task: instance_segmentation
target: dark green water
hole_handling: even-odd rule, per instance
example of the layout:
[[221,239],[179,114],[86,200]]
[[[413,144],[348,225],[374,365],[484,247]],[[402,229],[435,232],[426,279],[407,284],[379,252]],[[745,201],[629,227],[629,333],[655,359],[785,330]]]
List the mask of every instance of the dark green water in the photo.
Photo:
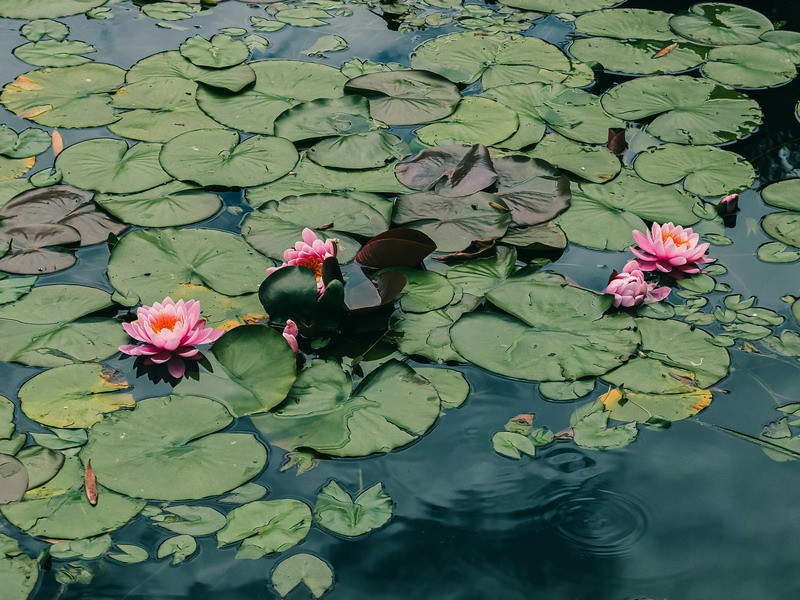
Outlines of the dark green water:
[[[306,475],[278,472],[283,452],[272,448],[267,470],[255,481],[271,489],[268,498],[298,498],[313,504],[320,487],[333,477],[352,490],[380,481],[395,501],[395,514],[389,525],[360,539],[340,539],[314,528],[299,549],[321,556],[334,567],[336,582],[327,599],[514,600],[753,599],[792,600],[800,597],[797,561],[800,554],[800,473],[796,462],[774,462],[758,445],[703,425],[715,424],[756,437],[764,425],[780,417],[774,407],[800,399],[800,364],[733,349],[733,373],[718,386],[729,390],[697,417],[679,422],[664,432],[641,428],[637,442],[620,450],[599,453],[560,443],[543,448],[534,460],[511,461],[492,452],[491,438],[513,414],[533,412],[554,430],[567,426],[574,404],[547,402],[538,395],[536,384],[506,379],[469,366],[461,368],[471,382],[471,397],[461,409],[449,411],[424,438],[401,451],[367,459],[325,461]],[[730,272],[718,278],[738,293],[758,296],[759,304],[792,319],[782,294],[800,295],[800,272],[796,265],[769,265],[755,259],[755,248],[768,240],[757,223],[768,210],[755,190],[770,182],[800,175],[800,128],[793,112],[800,90],[798,80],[782,88],[748,93],[765,109],[764,126],[752,137],[728,147],[754,163],[761,179],[741,197],[737,226],[725,232],[735,243],[713,248],[713,254]],[[88,563],[95,577],[91,585],[62,588],[46,571],[32,599],[245,599],[278,597],[267,582],[276,557],[236,561],[234,548],[217,550],[214,537],[199,537],[200,553],[177,567],[153,560],[129,567],[102,560]],[[159,50],[176,48],[189,34],[209,35],[224,26],[240,26],[263,9],[228,1],[211,16],[192,19],[189,32],[159,29],[126,2],[115,6],[113,21],[87,21],[83,16],[59,19],[72,27],[72,38],[93,43],[99,51],[92,58],[126,68]],[[322,62],[336,66],[352,57],[407,64],[412,48],[443,30],[397,33],[379,16],[354,6],[354,16],[337,18],[313,35],[294,27],[268,36],[273,45],[260,58],[296,58],[318,33],[335,33],[347,39],[351,47]],[[558,271],[587,287],[603,289],[615,255],[572,247],[555,264]],[[80,251],[77,267],[40,279],[39,283],[72,282],[103,287],[108,249],[96,247]],[[30,68],[10,55],[19,42],[18,21],[0,21],[0,80],[7,82]],[[113,534],[114,540],[154,547],[167,537],[141,517]],[[800,12],[788,3],[743,2],[775,20],[788,20],[786,28],[800,32]],[[0,393],[14,399],[20,385],[39,370],[6,363],[1,368]],[[570,27],[549,17],[526,32],[555,43],[566,40]],[[242,216],[236,211],[224,211],[202,226],[236,230]],[[160,395],[169,389],[141,377],[132,382],[138,398]],[[18,538],[34,557],[44,546],[0,522],[0,531]],[[67,131],[69,143],[110,134],[104,128]],[[675,12],[691,5],[687,2],[626,3]],[[3,110],[1,120],[19,131],[28,124]],[[17,410],[19,430],[38,431],[39,427]],[[625,78],[606,76],[590,90],[596,93]],[[228,207],[245,207],[239,194],[224,195]],[[310,597],[305,589],[297,589],[287,597],[294,600]],[[111,365],[124,369],[128,363],[111,360]],[[247,430],[242,421],[232,428]]]

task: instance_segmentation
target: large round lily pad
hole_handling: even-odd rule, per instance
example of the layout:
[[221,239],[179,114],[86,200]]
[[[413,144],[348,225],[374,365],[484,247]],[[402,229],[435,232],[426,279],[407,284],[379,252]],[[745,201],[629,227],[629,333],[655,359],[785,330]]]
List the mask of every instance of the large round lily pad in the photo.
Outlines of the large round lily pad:
[[17,301],[0,307],[0,327],[3,331],[3,342],[0,346],[0,360],[18,362],[32,366],[53,367],[72,363],[105,359],[115,354],[119,345],[126,343],[128,337],[115,319],[86,316],[113,305],[110,295],[103,290],[77,285],[49,285],[37,287]]
[[218,69],[235,66],[243,62],[249,57],[250,51],[244,42],[223,34],[216,34],[209,41],[199,36],[190,37],[181,45],[179,50],[182,56],[197,66]]
[[[620,172],[621,164],[619,160],[607,147],[582,144],[572,141],[554,132],[548,134],[531,150],[525,152],[526,155],[543,160],[582,179],[597,183],[601,183],[611,180]],[[500,145],[505,145],[505,141]]]
[[29,119],[41,124],[54,127],[76,128],[100,126],[112,123],[119,118],[111,106],[111,93],[123,84],[126,71],[113,65],[93,63],[78,66],[41,69],[20,75],[12,82],[6,85],[0,95],[0,103],[19,117]]
[[667,41],[642,39],[624,40],[605,37],[576,39],[569,47],[570,54],[577,59],[585,62],[602,64],[604,70],[633,75],[647,75],[665,73],[676,73],[693,69],[702,63],[705,57],[704,49],[690,44],[680,45],[661,55],[671,44]]
[[301,102],[324,98],[335,98],[340,96],[347,79],[338,69],[323,65],[298,61],[269,60],[250,63],[250,67],[256,72],[256,81],[254,86],[241,93],[232,95],[205,88],[199,89],[197,95],[198,104],[203,111],[217,121],[227,126],[254,133],[272,134],[274,119],[287,109]]
[[675,187],[667,187],[646,182],[627,168],[614,180],[605,184],[581,183],[572,186],[572,195],[569,208],[556,219],[556,224],[564,230],[570,242],[596,249],[624,250],[633,243],[632,230],[645,231],[647,227],[644,221],[670,222],[683,225],[692,225],[700,219],[693,211],[693,207],[699,207],[698,199]]
[[233,419],[223,405],[209,398],[188,396],[170,396],[141,400],[134,411],[110,415],[90,430],[88,442],[81,452],[82,461],[90,460],[99,484],[131,497],[173,501],[202,498],[227,492],[245,483],[260,473],[267,461],[267,450],[253,435],[238,433],[216,433],[231,423]]
[[602,374],[624,363],[635,351],[640,339],[632,317],[619,313],[603,316],[610,303],[610,297],[551,281],[523,281],[506,283],[488,293],[487,299],[509,314],[479,312],[463,315],[452,327],[450,333],[454,348],[470,362],[495,373],[524,380],[562,381]]
[[800,179],[789,179],[770,184],[761,190],[761,195],[764,202],[771,206],[800,212]]
[[790,55],[780,49],[774,49],[757,45],[735,45],[712,49],[709,53],[707,62],[702,65],[702,74],[723,84],[735,87],[752,88],[772,87],[784,84],[792,80],[797,74],[797,68]]
[[270,443],[286,449],[305,447],[333,456],[354,457],[390,451],[410,443],[426,432],[437,419],[440,409],[439,397],[434,387],[405,364],[392,360],[385,363],[364,379],[351,393],[347,376],[338,376],[335,386],[328,385],[330,392],[321,397],[317,391],[318,385],[325,381],[331,382],[329,369],[322,362],[301,372],[296,383],[287,400],[270,413],[253,417],[252,421]]
[[318,142],[308,149],[306,155],[308,159],[324,167],[344,169],[372,169],[381,167],[388,163],[407,156],[409,152],[407,144],[397,136],[382,130],[374,130],[361,133],[356,133],[327,138]]
[[39,566],[37,562],[21,550],[16,540],[0,533],[0,581],[3,581],[4,591],[8,600],[27,600],[35,587],[38,579]]
[[132,232],[123,237],[113,250],[108,268],[108,279],[118,292],[131,299],[133,304],[140,302],[147,304],[163,300],[178,284],[202,284],[220,293],[233,296],[255,292],[265,276],[266,271],[273,263],[260,255],[237,235],[220,231],[205,229],[167,229],[158,230],[145,229]]
[[690,144],[714,144],[731,142],[749,135],[762,123],[762,112],[758,103],[741,93],[729,89],[707,80],[685,76],[670,77],[660,76],[632,80],[613,87],[602,98],[602,105],[609,113],[626,120],[635,120],[657,116],[647,127],[648,132],[667,142]]
[[27,493],[22,501],[0,508],[4,517],[30,535],[58,539],[83,539],[119,529],[139,513],[145,507],[145,501],[120,495],[98,485],[97,505],[92,506],[87,499],[84,484],[84,468],[78,457],[68,457],[59,473],[46,484]]
[[481,77],[484,72],[498,65],[515,65],[534,66],[554,74],[550,81],[564,81],[573,71],[570,61],[558,47],[535,37],[525,37],[514,34],[498,33],[488,36],[478,32],[460,32],[446,35],[429,40],[418,47],[411,58],[411,64],[416,69],[432,71],[456,83],[472,83]]
[[[256,77],[255,72],[248,65],[244,64],[222,69],[207,68],[194,65],[177,51],[173,50],[159,53],[148,57],[140,61],[129,70],[126,79],[126,87],[122,90],[129,90],[133,84],[143,84],[142,90],[146,90],[149,85],[163,91],[167,85],[182,87],[189,81],[236,93],[254,82]],[[190,94],[193,98],[196,86],[190,86]]]
[[589,36],[607,37],[624,40],[639,39],[669,41],[674,40],[676,36],[669,26],[669,20],[672,14],[666,12],[634,8],[613,8],[590,12],[577,17],[574,23],[575,32]]
[[786,211],[784,212],[772,213],[765,216],[762,221],[762,226],[765,232],[770,236],[786,244],[796,247],[800,247],[800,212],[792,212]]
[[452,115],[421,128],[416,132],[419,139],[423,144],[429,145],[457,143],[492,145],[505,139],[512,135],[519,127],[519,119],[516,112],[497,102],[487,98],[475,97],[470,97],[463,99]]
[[760,35],[774,29],[772,22],[766,17],[757,11],[741,6],[725,3],[700,3],[691,7],[688,13],[674,15],[670,20],[670,27],[681,36],[697,43],[712,46],[721,46],[735,44],[753,44],[758,42]]
[[617,386],[644,393],[679,393],[689,391],[685,383],[675,378],[672,374],[685,378],[694,379],[700,388],[706,388],[716,384],[729,373],[730,359],[727,350],[711,343],[712,336],[700,329],[695,329],[688,324],[673,320],[661,320],[641,318],[635,320],[642,339],[641,352],[646,356],[634,358],[619,368],[604,375],[603,379]]
[[222,206],[222,201],[218,195],[183,182],[174,181],[136,194],[121,195],[107,194],[99,194],[93,199],[108,212],[128,224],[146,227],[171,227],[189,224],[209,218],[219,211]]
[[31,419],[52,427],[63,428],[89,428],[101,420],[105,414],[125,408],[133,408],[137,405],[130,393],[116,393],[131,388],[121,373],[97,363],[88,363],[62,366],[42,372],[26,382],[20,389],[19,394],[22,411]]
[[217,544],[221,547],[242,541],[236,558],[258,559],[265,555],[284,551],[294,546],[305,538],[311,526],[312,516],[309,506],[300,500],[290,499],[271,500],[251,502],[235,509],[227,515],[227,523],[217,534]]
[[187,132],[171,140],[164,146],[160,156],[161,166],[175,178],[194,182],[204,186],[249,187],[268,183],[286,175],[297,162],[299,157],[293,143],[283,138],[268,136],[253,136],[241,142],[238,132],[212,129]]
[[170,181],[172,177],[162,169],[159,159],[159,154],[162,148],[161,144],[141,142],[130,147],[122,140],[104,138],[87,140],[68,147],[56,158],[56,167],[62,170],[64,180],[78,187],[108,193],[134,193],[152,188]]
[[302,103],[286,110],[275,120],[274,128],[276,135],[290,140],[294,142],[330,136],[364,132],[374,128],[370,119],[370,109],[368,100],[361,96],[346,96],[339,98],[314,100]]
[[409,125],[432,122],[448,116],[453,112],[461,97],[458,88],[445,78],[430,72],[418,70],[402,70],[381,72],[362,75],[348,81],[345,87],[345,92],[359,94],[368,97],[372,117],[390,125]]
[[504,4],[525,10],[546,12],[549,13],[582,13],[610,7],[620,3],[620,0],[503,0],[502,4]]
[[675,144],[666,144],[649,150],[640,154],[636,159],[634,165],[637,174],[645,180],[657,184],[671,184],[683,180],[683,188],[699,196],[719,196],[741,191],[751,185],[755,177],[754,168],[738,154],[712,146],[686,146]]

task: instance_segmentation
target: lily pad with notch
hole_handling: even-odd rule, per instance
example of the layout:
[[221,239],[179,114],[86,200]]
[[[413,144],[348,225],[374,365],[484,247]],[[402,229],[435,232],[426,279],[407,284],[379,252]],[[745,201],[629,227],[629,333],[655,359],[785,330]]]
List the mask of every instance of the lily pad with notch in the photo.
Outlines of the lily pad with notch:
[[395,173],[399,181],[410,189],[422,191],[431,191],[438,195],[448,197],[459,197],[468,196],[485,189],[496,181],[497,176],[487,148],[480,143],[472,146],[454,145],[439,146],[423,150],[414,156],[395,165]]
[[181,55],[196,66],[208,68],[219,69],[236,66],[246,61],[250,54],[248,47],[244,42],[224,34],[216,34],[208,40],[198,35],[189,38],[181,44],[179,51]]
[[358,133],[354,133],[323,139],[309,148],[306,154],[307,158],[318,165],[330,168],[363,170],[378,168],[404,157],[409,153],[408,146],[400,137],[383,130],[374,130]]
[[570,55],[581,61],[603,65],[604,70],[630,75],[648,75],[670,73],[678,73],[690,70],[702,64],[706,56],[706,49],[693,44],[681,44],[668,51],[670,45],[667,41],[643,39],[623,40],[606,37],[578,38],[569,47]]
[[82,41],[74,40],[59,41],[55,40],[44,40],[36,42],[29,42],[14,49],[13,54],[19,59],[32,65],[42,67],[60,67],[75,66],[91,62],[93,60],[83,55],[96,52],[96,48]]
[[15,159],[26,159],[44,152],[50,147],[51,142],[51,138],[49,133],[41,129],[31,128],[26,129],[18,134],[8,126],[4,124],[0,126],[0,154],[4,157]]
[[452,143],[479,144],[490,146],[504,140],[514,134],[519,126],[519,119],[516,112],[493,100],[479,97],[468,97],[461,101],[455,111],[450,116],[418,129],[416,135],[422,143],[431,146]]
[[754,44],[760,42],[760,35],[773,30],[774,26],[767,17],[752,9],[732,4],[708,2],[696,4],[690,8],[688,12],[672,16],[669,23],[671,28],[681,36],[696,43],[711,46],[723,46],[737,44]]
[[368,97],[371,116],[389,125],[412,125],[433,122],[448,116],[453,113],[461,98],[458,88],[448,80],[437,74],[421,70],[401,70],[399,71],[388,71],[366,74],[349,80],[344,87],[345,93],[358,94]]
[[760,45],[743,45],[725,46],[712,49],[708,54],[707,60],[702,66],[701,71],[704,76],[729,86],[741,88],[761,88],[778,86],[788,83],[797,76],[797,68],[795,63],[785,51],[764,47]]
[[669,28],[669,21],[672,14],[667,12],[635,8],[612,8],[588,12],[577,17],[574,22],[575,32],[588,36],[616,38],[621,40],[640,39],[667,41],[674,41],[678,36]]
[[580,178],[596,183],[601,183],[614,179],[620,171],[621,167],[620,161],[607,147],[581,144],[568,139],[552,131],[548,134],[531,150],[524,152],[527,156],[545,161]]
[[277,117],[274,125],[275,135],[295,142],[332,136],[366,132],[374,128],[370,119],[370,107],[367,99],[361,96],[345,96],[340,98],[314,100],[302,103],[286,110]]
[[26,0],[23,4],[16,0],[0,0],[0,16],[7,18],[22,19],[52,19],[80,14],[101,6],[109,0]]
[[291,499],[277,499],[279,500],[256,501],[234,509],[227,516],[228,523],[217,534],[217,547],[222,547],[242,541],[236,556],[243,559],[258,559],[265,555],[282,552],[294,546],[303,540],[309,532],[312,520],[311,510],[307,504],[299,500]]
[[[232,422],[233,418],[223,405],[207,397],[173,396],[140,400],[134,411],[109,415],[89,431],[89,441],[80,454],[82,460],[91,462],[98,482],[108,488],[131,497],[173,501],[202,498],[230,491],[256,476],[266,464],[268,450],[250,433],[217,433]],[[117,467],[121,463],[125,464],[124,470]],[[210,469],[215,476],[207,477]]]

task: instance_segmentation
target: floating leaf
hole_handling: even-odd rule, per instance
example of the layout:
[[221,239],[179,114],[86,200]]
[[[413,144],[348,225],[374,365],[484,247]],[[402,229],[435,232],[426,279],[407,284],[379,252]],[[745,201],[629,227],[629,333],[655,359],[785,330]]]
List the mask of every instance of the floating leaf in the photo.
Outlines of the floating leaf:
[[7,600],[27,600],[36,586],[39,570],[38,563],[21,550],[16,540],[0,533],[0,578],[3,582],[3,587]]
[[604,411],[602,402],[597,402],[590,405],[592,411],[578,419],[572,418],[576,422],[572,423],[573,439],[578,446],[589,449],[598,450],[605,450],[623,447],[635,441],[638,433],[635,422],[615,427],[608,427],[609,413]]
[[334,581],[332,569],[325,561],[313,555],[305,553],[300,553],[287,558],[278,563],[272,572],[271,579],[273,587],[283,599],[294,589],[303,582],[315,598],[321,598],[333,585]]
[[765,203],[774,207],[800,212],[800,179],[787,179],[787,180],[776,182],[764,187],[761,191],[761,196]]
[[604,109],[615,116],[628,120],[642,119],[657,115],[647,126],[647,131],[664,141],[685,144],[715,144],[735,141],[752,133],[762,123],[762,112],[757,102],[738,92],[729,89],[707,80],[685,76],[662,76],[636,79],[617,85],[604,94],[601,101]]
[[[222,404],[207,398],[187,396],[169,396],[138,401],[134,411],[110,415],[90,430],[88,443],[81,451],[82,460],[91,459],[98,481],[106,487],[133,497],[166,500],[197,499],[230,491],[258,474],[266,463],[267,451],[251,434],[235,433],[216,433],[234,420]],[[214,478],[206,476],[210,470],[214,472]],[[125,464],[125,469],[119,469],[118,464]]]
[[20,502],[2,507],[1,511],[8,520],[31,535],[59,539],[78,539],[91,537],[119,529],[139,513],[145,505],[145,501],[116,494],[100,486],[97,506],[91,506],[84,493],[83,468],[78,457],[68,457],[59,473],[47,483],[27,493],[25,498]]
[[50,137],[48,133],[42,130],[33,128],[29,128],[17,134],[14,130],[5,125],[0,125],[0,155],[11,158],[27,159],[32,156],[40,154],[47,150],[50,145]]
[[240,236],[225,232],[206,229],[166,229],[157,230],[149,229],[134,231],[123,237],[113,250],[108,268],[109,281],[122,295],[135,297],[132,304],[138,303],[137,297],[144,305],[160,301],[180,284],[201,284],[219,293],[234,296],[257,291],[258,286],[271,262],[264,258],[244,242]]
[[82,13],[105,4],[109,0],[25,0],[24,4],[16,0],[0,0],[0,16],[7,18],[26,19],[51,19],[74,15]]
[[213,508],[201,506],[187,506],[180,506],[166,507],[163,513],[151,518],[159,526],[176,533],[197,536],[208,535],[221,529],[226,523],[226,516]]
[[633,320],[621,313],[603,316],[610,303],[607,297],[561,283],[534,279],[530,281],[508,282],[489,292],[487,300],[514,316],[488,312],[464,314],[452,327],[450,332],[455,349],[469,361],[494,373],[527,380],[562,381],[602,374],[624,363],[634,351],[639,339]]
[[58,473],[63,465],[65,458],[64,454],[49,449],[41,446],[27,446],[17,453],[16,458],[24,465],[28,475],[28,489],[36,488],[49,481]]
[[5,454],[0,454],[0,505],[5,505],[19,501],[24,495],[28,488],[29,479],[27,471],[24,465],[15,457]]
[[[410,443],[426,432],[433,425],[440,411],[439,397],[434,387],[405,364],[390,360],[368,375],[347,397],[349,390],[345,389],[337,401],[318,407],[312,406],[306,411],[304,403],[298,410],[291,396],[270,413],[253,417],[254,424],[273,444],[286,449],[304,447],[335,456],[364,456],[379,452],[387,452]],[[313,372],[313,368],[302,371],[298,377],[298,385]]]
[[593,378],[587,378],[574,381],[560,382],[542,382],[539,386],[539,393],[546,399],[556,401],[567,401],[576,400],[585,396],[592,392],[595,387],[597,381]]
[[322,35],[308,48],[301,53],[310,56],[324,56],[324,53],[329,52],[335,52],[344,50],[348,48],[348,44],[346,40],[340,36],[334,35]]
[[570,54],[577,59],[585,62],[598,63],[607,71],[633,75],[647,75],[667,73],[678,73],[692,69],[702,64],[705,59],[705,50],[693,44],[679,44],[676,48],[665,54],[658,55],[664,48],[664,42],[660,40],[638,39],[623,40],[604,37],[594,37],[575,40],[569,47]]
[[235,489],[228,495],[219,499],[219,502],[225,503],[246,504],[260,499],[268,493],[268,490],[263,486],[253,483],[248,483]]
[[113,65],[92,63],[78,66],[36,70],[20,75],[12,82],[6,85],[0,95],[0,103],[16,115],[47,126],[71,128],[92,127],[114,123],[118,118],[110,105],[112,92],[123,84],[125,71]]
[[80,41],[67,41],[45,40],[43,41],[26,43],[14,49],[13,54],[21,60],[30,64],[41,67],[63,67],[81,65],[92,61],[83,55],[96,52],[95,47]]
[[669,423],[685,419],[695,415],[710,405],[712,400],[712,393],[707,390],[697,389],[680,393],[670,394],[647,394],[626,390],[619,390],[615,388],[600,397],[606,411],[610,413],[611,418],[621,421],[635,421],[645,424],[649,422],[664,422]]
[[180,52],[182,56],[197,66],[219,69],[237,65],[245,61],[251,53],[244,42],[223,34],[217,34],[207,40],[200,36],[192,36],[180,45]]
[[504,0],[503,4],[525,10],[540,11],[548,13],[581,13],[606,8],[619,3],[618,0]]
[[111,538],[107,535],[89,539],[69,540],[61,541],[54,544],[50,549],[50,555],[55,558],[64,560],[67,559],[79,558],[89,560],[98,558],[105,554],[111,545]]
[[467,399],[469,394],[470,388],[469,384],[462,372],[453,369],[432,367],[416,367],[416,372],[424,377],[434,385],[440,397],[442,409],[459,408]]
[[218,212],[222,206],[222,201],[217,194],[205,191],[195,186],[181,182],[174,181],[137,194],[120,195],[108,194],[97,194],[93,200],[111,214],[127,224],[145,227],[172,227],[189,224],[208,219]]
[[785,52],[765,47],[750,45],[739,45],[714,48],[708,54],[707,62],[702,65],[701,72],[707,77],[733,87],[755,88],[772,87],[784,84],[792,80],[797,74],[796,65]]
[[760,41],[759,35],[774,29],[773,25],[769,19],[757,11],[745,7],[722,3],[700,3],[691,7],[688,13],[674,15],[669,22],[670,27],[681,36],[697,43],[712,46],[723,46],[733,44],[753,44]]
[[800,260],[800,251],[791,250],[786,245],[779,242],[769,242],[758,247],[757,252],[757,257],[764,262],[775,263],[791,263]]
[[436,121],[452,114],[461,98],[458,88],[446,79],[433,73],[417,70],[404,70],[400,71],[386,71],[367,74],[349,80],[345,86],[345,92],[359,94],[368,98],[372,117],[390,125],[412,125]]
[[436,244],[425,234],[417,230],[406,228],[394,228],[375,236],[365,244],[355,257],[358,263],[365,266],[375,268],[398,267],[414,267],[436,249]]
[[116,546],[119,552],[116,552],[107,554],[107,558],[113,559],[124,564],[135,564],[149,560],[149,552],[145,549],[139,546],[128,544],[117,544]]
[[347,134],[367,131],[373,128],[370,118],[370,111],[369,104],[366,99],[360,96],[346,96],[339,98],[314,100],[299,104],[282,112],[275,121],[275,134],[295,142],[329,136]]
[[385,525],[391,517],[393,512],[393,504],[392,499],[384,490],[382,483],[377,483],[359,494],[355,498],[342,488],[335,480],[331,481],[320,489],[314,509],[314,521],[323,528],[346,537],[355,537],[364,535]]
[[171,563],[173,566],[181,563],[194,554],[197,550],[197,542],[191,535],[179,535],[167,539],[158,546],[157,551],[157,558],[161,559],[172,556]]
[[675,183],[682,180],[684,189],[699,196],[720,196],[744,190],[751,185],[755,178],[754,169],[744,158],[735,153],[711,146],[686,146],[675,144],[667,144],[649,150],[638,155],[634,164],[635,172],[646,181],[662,185]]
[[69,34],[69,27],[63,23],[49,19],[37,19],[27,23],[21,27],[20,31],[25,38],[32,42],[37,42],[46,37],[59,41],[66,39]]
[[306,155],[308,159],[324,167],[344,169],[372,169],[381,167],[388,163],[408,155],[408,146],[401,138],[382,130],[376,130],[360,133],[355,133],[321,140],[307,150]]
[[193,14],[199,13],[201,9],[201,5],[195,5],[183,3],[174,3],[173,0],[166,0],[168,1],[155,2],[151,4],[147,4],[142,7],[142,13],[154,19],[162,19],[168,21],[182,20],[191,18]]
[[304,539],[309,531],[312,519],[311,511],[307,504],[298,500],[288,499],[267,501],[256,501],[235,509],[228,514],[226,527],[217,532],[218,547],[221,547],[242,541],[237,554],[237,558],[258,559],[265,555],[285,551]]
[[129,393],[120,394],[114,393],[130,388],[120,373],[98,364],[90,363],[58,367],[36,375],[22,386],[19,392],[21,407],[27,416],[46,425],[63,428],[88,428],[102,420],[104,414],[124,408],[133,408],[136,404]]
[[526,436],[518,433],[508,432],[496,432],[492,438],[492,442],[495,452],[503,456],[514,459],[519,460],[523,454],[533,457],[536,451],[533,442]]
[[642,39],[668,41],[675,39],[675,33],[669,28],[669,20],[672,14],[666,12],[632,8],[613,8],[589,12],[579,16],[574,20],[575,32],[590,36],[610,37],[623,40],[634,39]]
[[301,102],[324,98],[336,98],[341,96],[346,79],[339,70],[328,66],[298,61],[268,60],[253,62],[249,65],[256,74],[256,81],[253,87],[236,95],[225,94],[208,88],[198,90],[197,98],[198,104],[205,113],[222,124],[252,133],[272,134],[274,119],[287,109]]
[[418,129],[416,135],[422,143],[431,146],[438,144],[459,143],[492,145],[509,137],[516,131],[519,125],[519,119],[516,112],[488,98],[469,97],[462,100],[451,115],[436,122]]
[[800,212],[787,212],[770,213],[762,219],[762,226],[764,230],[768,235],[781,242],[790,246],[796,247],[800,247]]

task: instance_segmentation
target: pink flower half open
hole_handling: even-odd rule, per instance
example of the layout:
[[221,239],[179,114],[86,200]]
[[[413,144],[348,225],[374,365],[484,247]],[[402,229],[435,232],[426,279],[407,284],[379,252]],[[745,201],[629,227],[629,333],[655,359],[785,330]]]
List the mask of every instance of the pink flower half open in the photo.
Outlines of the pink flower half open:
[[267,276],[284,266],[304,266],[313,272],[315,276],[318,290],[320,294],[324,291],[324,284],[322,280],[322,268],[325,258],[335,257],[337,253],[337,247],[333,240],[322,241],[310,228],[304,228],[302,232],[302,241],[296,242],[295,246],[284,251],[284,264],[279,267],[272,267],[267,269]]
[[185,372],[185,360],[200,360],[202,356],[195,346],[214,342],[223,335],[224,331],[206,327],[205,321],[200,319],[200,303],[194,300],[179,300],[175,302],[169,296],[160,303],[156,302],[151,306],[142,306],[137,309],[137,320],[122,324],[125,331],[134,339],[145,343],[141,345],[131,344],[120,346],[119,351],[134,356],[146,356],[145,364],[159,364],[166,363],[169,374],[176,378],[182,377]]
[[709,243],[699,243],[699,234],[693,232],[692,228],[677,226],[670,222],[662,225],[653,222],[651,230],[645,233],[636,230],[632,232],[638,247],[630,247],[631,251],[638,260],[640,271],[657,271],[669,274],[676,279],[701,272],[700,265],[710,263],[715,261],[705,256]]
[[296,338],[299,333],[299,329],[296,323],[292,319],[287,319],[282,335],[294,353],[299,353],[299,345]]
[[631,260],[625,266],[622,271],[611,280],[606,288],[605,293],[614,295],[613,306],[618,307],[635,307],[647,302],[657,302],[663,300],[671,292],[668,286],[656,287],[655,283],[646,282],[644,274],[635,260]]

